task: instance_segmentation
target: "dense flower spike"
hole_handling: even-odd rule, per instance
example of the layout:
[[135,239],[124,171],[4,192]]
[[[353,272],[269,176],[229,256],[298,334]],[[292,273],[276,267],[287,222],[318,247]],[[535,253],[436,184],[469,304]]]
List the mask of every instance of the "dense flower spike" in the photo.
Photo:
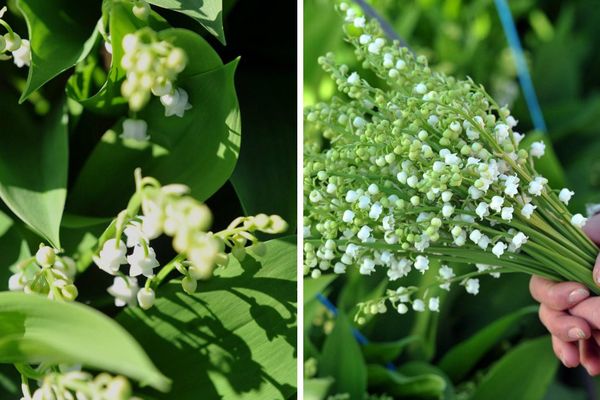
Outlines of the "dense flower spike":
[[[597,249],[581,231],[586,219],[578,214],[572,217],[565,205],[574,193],[564,188],[559,197],[549,188],[548,181],[534,170],[532,157],[544,157],[544,142],[535,142],[529,150],[518,147],[523,135],[515,131],[516,122],[507,108],[498,106],[488,94],[471,80],[462,80],[431,71],[424,56],[417,57],[397,43],[386,39],[376,21],[366,22],[358,9],[341,2],[347,40],[354,46],[357,58],[386,83],[382,88],[373,86],[357,72],[335,62],[333,53],[320,58],[319,62],[336,83],[341,96],[306,109],[309,128],[321,132],[322,141],[308,140],[305,147],[304,187],[305,191],[305,274],[317,277],[324,271],[343,273],[354,266],[365,276],[384,268],[392,281],[408,275],[413,269],[424,275],[435,269],[442,290],[457,282],[471,295],[479,292],[479,275],[497,275],[503,271],[519,271],[551,278],[583,282],[596,291],[590,272]],[[413,287],[401,287],[382,298],[361,305],[357,318],[383,311],[388,300],[399,313],[439,309],[439,301],[434,292]],[[477,270],[457,276],[446,264],[439,268],[439,261],[477,264]]]
[[[125,70],[127,74],[121,88],[123,96],[128,100],[130,109],[135,112],[141,110],[150,99],[151,94],[160,97],[162,103],[165,107],[165,116],[175,115],[182,117],[185,111],[191,108],[186,91],[181,88],[176,88],[175,84],[178,74],[184,70],[187,64],[187,57],[184,51],[168,42],[159,40],[157,34],[149,28],[144,28],[134,33],[125,35],[122,44],[124,54],[121,60],[121,65]],[[141,135],[135,134],[136,139]],[[141,129],[140,125],[135,129]],[[138,1],[137,3],[148,3]],[[136,5],[134,7],[145,7]]]
[[[194,293],[198,285],[197,281],[209,279],[215,267],[224,265],[228,262],[227,248],[231,249],[231,254],[241,261],[245,257],[247,245],[255,245],[260,246],[254,232],[273,234],[284,232],[287,228],[286,222],[277,215],[268,216],[264,214],[248,217],[238,217],[225,230],[214,233],[209,230],[213,218],[208,207],[187,195],[189,188],[183,185],[169,185],[163,186],[155,179],[142,176],[138,169],[135,176],[137,189],[126,210],[122,211],[107,231],[111,234],[106,237],[94,259],[99,268],[116,277],[113,284],[107,291],[114,297],[116,306],[133,306],[138,305],[144,309],[152,308],[156,295],[155,289],[169,272],[176,268],[183,276],[182,287],[186,293]],[[173,260],[162,267],[159,272],[155,273],[160,264],[150,241],[164,234],[172,238],[173,249],[179,254]],[[120,270],[123,264],[128,265],[128,277]],[[142,276],[146,278],[145,285],[138,284],[138,279]],[[132,250],[128,256],[128,248]]]
[[31,62],[31,55],[30,44],[27,39],[22,39],[17,33],[13,31],[9,24],[3,19],[3,17],[7,10],[6,5],[0,9],[0,23],[8,32],[2,36],[0,34],[0,60],[9,60],[11,57],[8,53],[12,54],[13,61],[16,66],[20,68],[24,66],[30,66]]

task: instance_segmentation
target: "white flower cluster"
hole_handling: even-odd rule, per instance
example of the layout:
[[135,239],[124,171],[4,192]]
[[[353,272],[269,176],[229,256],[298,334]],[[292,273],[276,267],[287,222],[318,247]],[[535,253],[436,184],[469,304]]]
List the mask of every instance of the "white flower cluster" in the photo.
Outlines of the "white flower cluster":
[[[424,275],[430,268],[430,260],[477,264],[477,271],[457,278],[447,265],[440,266],[438,281],[444,290],[453,282],[460,282],[469,294],[479,292],[479,274],[499,274],[497,267],[527,271],[537,268],[546,274],[570,277],[559,261],[547,256],[544,251],[565,251],[587,269],[592,246],[579,229],[586,221],[580,214],[573,216],[570,225],[564,215],[570,215],[566,206],[574,192],[564,188],[558,197],[547,185],[548,181],[533,170],[530,156],[543,157],[545,150],[544,142],[533,143],[529,151],[518,146],[524,136],[515,130],[517,122],[507,108],[498,106],[485,91],[469,80],[462,81],[431,71],[424,57],[415,57],[398,43],[386,41],[376,21],[366,22],[356,9],[342,3],[341,9],[346,17],[345,31],[359,61],[387,83],[386,89],[375,87],[345,65],[337,65],[332,53],[320,58],[319,62],[346,96],[306,109],[306,118],[328,142],[323,148],[307,146],[305,152],[304,185],[305,191],[305,273],[317,278],[324,270],[342,273],[355,265],[364,276],[383,268],[391,282],[404,277],[414,270]],[[386,297],[400,313],[408,309],[407,302],[417,311],[438,310],[438,297],[410,299],[416,291],[402,289]],[[377,301],[362,308],[368,313],[385,308]],[[573,237],[573,242],[564,242],[564,236]]]
[[21,400],[53,400],[57,399],[98,400],[139,400],[139,398],[132,396],[132,389],[130,384],[126,378],[122,376],[112,376],[107,373],[100,373],[95,377],[86,372],[80,371],[78,367],[67,368],[63,366],[58,366],[60,372],[48,371],[38,383],[38,387],[32,393],[28,383],[22,384],[22,395]]
[[[157,260],[155,250],[150,246],[150,241],[164,234],[173,238],[173,249],[180,255],[162,268],[176,269],[183,275],[182,286],[187,293],[194,293],[197,287],[197,281],[209,279],[216,265],[224,266],[229,261],[224,249],[229,246],[233,255],[239,259],[245,257],[245,247],[249,244],[255,244],[259,240],[251,233],[257,231],[271,234],[283,232],[288,228],[286,222],[277,215],[268,216],[264,214],[248,217],[239,217],[225,230],[215,233],[208,231],[213,217],[207,206],[187,195],[189,188],[178,184],[162,186],[155,179],[147,177],[142,178],[138,169],[136,173],[136,185],[138,189],[132,201],[139,201],[139,206],[134,210],[123,210],[116,219],[114,236],[105,241],[94,260],[101,270],[115,276],[113,285],[107,291],[114,297],[116,306],[139,306],[145,309],[152,307],[155,301],[154,280],[156,276],[154,270],[161,265]],[[143,275],[146,279],[145,286],[141,289],[137,279]],[[120,271],[122,265],[129,265],[128,276]],[[128,249],[132,249],[131,254],[127,255]]]
[[0,60],[7,60],[12,57],[6,53],[11,53],[14,64],[20,68],[24,66],[30,66],[31,62],[31,55],[30,44],[27,39],[22,39],[17,33],[13,31],[8,23],[4,21],[3,17],[7,10],[6,5],[0,9],[0,24],[6,28],[8,32],[2,36],[0,34]]
[[16,269],[9,279],[8,285],[10,291],[22,291],[26,293],[35,293],[44,295],[51,299],[55,299],[71,301],[75,300],[79,292],[73,282],[76,272],[76,266],[74,260],[65,256],[59,256],[59,251],[48,246],[41,245],[35,255],[24,260],[17,264]]
[[173,46],[170,42],[158,40],[157,34],[149,28],[144,28],[134,33],[125,35],[122,42],[124,54],[121,60],[121,65],[126,72],[126,78],[123,83],[121,89],[123,95],[128,101],[130,109],[135,112],[141,110],[150,99],[151,94],[158,96],[165,109],[165,117],[176,115],[183,118],[184,113],[192,107],[189,103],[187,93],[184,89],[175,87],[175,82],[179,73],[185,69],[187,62],[187,57],[183,49]]

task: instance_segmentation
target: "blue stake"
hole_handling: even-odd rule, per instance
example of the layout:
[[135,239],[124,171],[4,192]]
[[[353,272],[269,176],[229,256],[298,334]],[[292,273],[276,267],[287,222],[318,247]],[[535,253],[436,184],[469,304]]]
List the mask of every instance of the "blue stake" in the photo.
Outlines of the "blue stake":
[[517,72],[519,80],[532,120],[535,129],[546,134],[547,129],[530,74],[527,65],[521,44],[511,12],[506,0],[495,0],[496,8],[508,42],[516,62]]

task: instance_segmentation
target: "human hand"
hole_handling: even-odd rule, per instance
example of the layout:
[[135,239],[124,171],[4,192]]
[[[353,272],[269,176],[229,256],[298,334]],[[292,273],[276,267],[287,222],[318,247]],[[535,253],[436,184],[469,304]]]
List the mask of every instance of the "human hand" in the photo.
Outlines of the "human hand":
[[[530,281],[530,291],[534,299],[540,302],[539,315],[541,321],[551,334],[554,352],[564,365],[571,368],[582,364],[591,376],[600,374],[600,297],[590,297],[589,291],[584,285],[574,282],[555,282],[534,275]],[[583,230],[593,242],[600,245],[600,214],[589,219]],[[600,255],[596,261],[593,272],[594,280],[600,287]]]

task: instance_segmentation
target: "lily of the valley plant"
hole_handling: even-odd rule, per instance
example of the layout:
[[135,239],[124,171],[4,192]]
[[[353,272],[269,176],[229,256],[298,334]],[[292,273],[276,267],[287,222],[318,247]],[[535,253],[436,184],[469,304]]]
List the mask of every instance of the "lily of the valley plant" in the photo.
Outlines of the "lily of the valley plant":
[[[208,207],[191,196],[189,187],[182,184],[161,185],[155,178],[143,177],[139,167],[135,172],[135,192],[122,212],[116,216],[99,237],[91,258],[99,269],[114,277],[112,283],[106,290],[113,298],[116,306],[139,307],[144,310],[151,308],[160,294],[160,285],[173,275],[179,275],[182,290],[190,295],[202,289],[197,282],[210,279],[216,266],[225,267],[231,255],[242,262],[250,245],[255,255],[264,252],[264,246],[259,243],[256,233],[277,234],[287,230],[287,224],[280,216],[263,214],[236,218],[225,230],[211,232],[212,214]],[[148,132],[155,128],[137,115],[157,96],[164,110],[164,118],[173,121],[183,117],[192,107],[188,93],[177,80],[190,61],[185,50],[174,45],[171,40],[161,40],[159,32],[152,29],[150,22],[153,12],[146,0],[104,2],[103,12],[114,6],[122,10],[122,17],[132,23],[128,33],[110,31],[112,25],[104,18],[99,21],[96,36],[111,61],[113,50],[120,53],[117,66],[124,73],[113,83],[117,88],[116,93],[126,105],[127,118],[123,119],[120,139],[134,147],[150,140]],[[22,400],[133,400],[133,388],[125,377],[101,372],[95,376],[81,370],[81,366],[47,362],[14,364],[21,376]],[[26,256],[13,267],[8,286],[11,291],[44,296],[56,302],[72,302],[78,298],[77,276],[84,268],[78,269],[75,260],[61,248],[42,243],[33,256]],[[3,18],[7,7],[0,8],[0,24],[7,32],[0,34],[0,60],[12,60],[17,67],[36,66],[36,40],[32,38],[34,59],[32,63],[29,41],[20,37]],[[172,247],[176,256],[164,265],[160,264],[151,242],[164,234],[172,239]],[[113,43],[112,38],[119,35],[123,38]]]
[[[479,86],[471,80],[461,80],[430,70],[425,57],[414,55],[398,43],[387,40],[376,21],[367,21],[358,10],[342,2],[338,7],[345,17],[344,32],[362,65],[386,83],[381,88],[371,84],[357,72],[336,63],[332,53],[320,58],[319,62],[335,81],[340,94],[329,102],[309,107],[305,113],[309,128],[321,133],[322,141],[310,141],[306,144],[304,178],[305,210],[305,274],[317,277],[330,270],[340,274],[357,267],[362,275],[370,275],[377,269],[384,269],[391,282],[411,274],[423,274],[436,264],[438,285],[448,291],[454,282],[463,286],[471,295],[479,292],[479,276],[504,272],[523,272],[557,280],[578,281],[597,291],[590,272],[599,249],[580,230],[587,220],[581,214],[571,215],[566,206],[574,193],[568,189],[554,190],[548,186],[548,180],[536,172],[533,159],[544,156],[544,143],[536,142],[528,149],[518,147],[523,135],[516,131],[517,122],[506,107],[501,107]],[[379,299],[362,304],[356,318],[361,322],[363,315],[385,312],[389,303],[402,315],[410,309],[439,311],[439,299],[422,288],[401,286]],[[447,263],[476,264],[471,273],[457,274]]]

